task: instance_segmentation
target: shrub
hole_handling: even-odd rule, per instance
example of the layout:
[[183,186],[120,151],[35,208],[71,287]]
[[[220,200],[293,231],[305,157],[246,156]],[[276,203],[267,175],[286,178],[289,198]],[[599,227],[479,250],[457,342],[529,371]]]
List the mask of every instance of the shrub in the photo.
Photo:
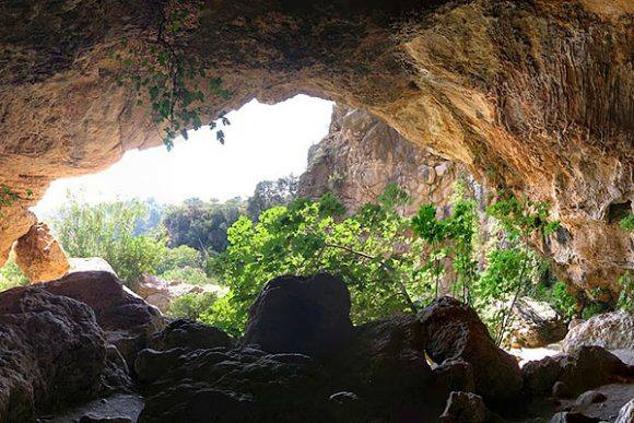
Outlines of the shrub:
[[185,294],[173,300],[170,306],[168,313],[170,316],[195,320],[199,320],[201,315],[212,307],[218,298],[216,293],[212,292],[205,292],[201,293],[191,293]]
[[64,249],[71,257],[102,257],[112,266],[122,280],[133,286],[143,273],[154,274],[166,251],[165,240],[145,235],[135,235],[136,226],[138,221],[143,220],[146,214],[146,209],[143,204],[137,201],[91,205],[80,202],[75,197],[69,196],[67,205],[61,209],[52,223],[53,230]]
[[196,285],[202,285],[214,283],[212,279],[208,277],[202,269],[188,266],[181,268],[173,268],[159,275],[159,278],[171,283],[186,283]]
[[2,268],[0,268],[0,291],[4,291],[11,288],[19,286],[24,286],[30,283],[28,279],[17,265],[13,256],[12,255]]

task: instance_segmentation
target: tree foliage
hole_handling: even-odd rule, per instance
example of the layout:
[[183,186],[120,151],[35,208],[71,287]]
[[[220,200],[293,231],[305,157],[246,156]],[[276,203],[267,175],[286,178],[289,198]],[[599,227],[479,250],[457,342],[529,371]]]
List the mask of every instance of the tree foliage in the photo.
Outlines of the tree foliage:
[[143,273],[154,274],[166,250],[166,245],[163,239],[147,235],[135,235],[135,229],[138,221],[143,220],[146,216],[146,210],[142,202],[137,201],[106,203],[94,205],[86,204],[71,196],[52,223],[53,230],[65,251],[72,257],[102,257],[112,266],[122,280],[126,281],[133,286]]
[[298,179],[291,175],[273,181],[269,180],[259,182],[256,186],[254,193],[247,201],[247,213],[252,220],[257,220],[261,212],[275,206],[286,205],[296,198],[298,186]]
[[353,303],[352,314],[354,321],[361,322],[393,312],[411,309],[429,300],[430,292],[421,260],[423,241],[412,236],[408,220],[395,211],[403,196],[387,195],[379,203],[366,205],[355,215],[348,217],[342,216],[343,206],[329,194],[318,201],[298,199],[286,206],[273,207],[260,214],[258,222],[242,216],[228,231],[230,245],[216,262],[216,270],[230,289],[229,296],[208,316],[211,321],[235,332],[241,330],[245,321],[248,308],[266,282],[277,276],[285,274],[309,275],[319,272],[328,272],[340,276],[350,289]]
[[244,203],[237,198],[223,203],[215,201],[207,202],[196,199],[186,200],[182,205],[169,208],[166,213],[163,222],[168,233],[170,247],[176,247],[185,245],[203,252],[219,252],[225,249],[227,245],[227,230],[238,218],[244,210]]

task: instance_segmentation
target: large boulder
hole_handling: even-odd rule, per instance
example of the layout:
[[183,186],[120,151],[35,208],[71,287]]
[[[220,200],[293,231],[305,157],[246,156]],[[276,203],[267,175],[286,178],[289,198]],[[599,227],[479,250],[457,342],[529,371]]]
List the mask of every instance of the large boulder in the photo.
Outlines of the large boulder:
[[541,360],[528,362],[522,369],[524,380],[525,393],[534,396],[551,395],[562,398],[572,398],[590,389],[611,383],[634,380],[634,366],[629,366],[601,347],[591,346],[589,347],[581,347],[572,354],[563,354],[545,358]]
[[161,352],[149,349],[142,351],[137,357],[135,368],[143,387],[147,403],[139,419],[141,423],[161,422],[185,422],[196,423],[221,422],[225,423],[253,421],[262,422],[296,422],[300,421],[315,422],[327,416],[325,411],[328,399],[327,380],[310,357],[299,354],[270,354],[250,347],[231,350],[220,348],[208,350],[177,348]]
[[52,236],[47,225],[41,222],[33,225],[27,233],[17,240],[14,250],[16,258],[16,262],[30,281],[34,283],[53,280],[63,276],[69,270],[69,262],[65,253],[57,241]]
[[349,293],[344,283],[338,278],[325,274],[320,274],[310,277],[285,276],[274,279],[267,283],[249,310],[249,318],[244,338],[245,344],[257,344],[264,350],[270,352],[294,352],[307,354],[313,356],[323,356],[335,354],[350,341],[353,329],[349,315],[351,303]]
[[98,324],[92,311],[87,305],[67,297],[51,293],[40,287],[14,288],[0,295],[0,422],[5,423],[32,421],[36,413],[54,411],[66,406],[118,389],[122,389],[130,384],[126,368],[116,350],[109,347],[104,333]]
[[365,413],[360,421],[370,421],[379,417],[386,421],[425,421],[434,419],[442,412],[441,408],[449,392],[436,385],[436,378],[425,358],[425,337],[420,323],[414,315],[398,314],[385,319],[370,322],[354,328],[354,335],[347,348],[339,352],[335,360],[329,359],[324,364],[338,387],[342,390],[354,392],[361,400]]
[[137,352],[144,348],[149,338],[164,327],[164,320],[159,310],[150,305],[131,291],[113,274],[109,272],[95,271],[97,272],[78,272],[70,274],[61,279],[43,284],[43,288],[54,294],[66,296],[87,304],[94,312],[98,323],[104,330],[109,341],[116,345],[130,365],[134,362],[134,357]]
[[487,402],[496,403],[501,403],[514,398],[520,393],[522,386],[522,375],[516,360],[510,355],[496,346],[487,329],[473,309],[461,302],[451,297],[442,297],[423,310],[419,315],[423,328],[426,340],[426,351],[434,362],[441,364],[447,361],[460,360],[470,364],[475,382],[475,392],[482,396]]
[[634,349],[634,315],[624,311],[617,311],[598,315],[572,328],[563,341],[562,347],[565,352],[572,352],[583,346],[596,345],[610,350],[627,349]]
[[517,300],[516,305],[513,310],[513,323],[511,329],[511,344],[515,346],[533,348],[545,346],[555,342],[561,341],[566,336],[567,330],[566,324],[556,311],[547,303],[534,300],[528,297],[523,297]]

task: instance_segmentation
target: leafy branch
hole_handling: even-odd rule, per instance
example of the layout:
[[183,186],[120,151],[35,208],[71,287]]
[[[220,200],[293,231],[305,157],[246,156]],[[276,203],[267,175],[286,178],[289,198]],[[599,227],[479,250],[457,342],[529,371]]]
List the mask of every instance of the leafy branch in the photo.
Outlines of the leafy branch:
[[[164,124],[164,143],[169,150],[173,148],[175,139],[179,134],[188,140],[187,127],[196,130],[206,124],[215,129],[216,139],[224,145],[226,135],[218,126],[227,126],[231,123],[222,112],[218,119],[203,123],[203,117],[214,112],[204,105],[212,97],[228,100],[232,94],[222,87],[222,79],[208,75],[207,66],[197,58],[187,54],[185,48],[186,44],[179,41],[187,32],[199,25],[198,16],[205,3],[200,1],[188,2],[180,0],[174,1],[162,0],[158,9],[158,22],[155,36],[150,37],[140,47],[126,39],[122,40],[123,46],[127,48],[127,55],[116,53],[114,57],[122,63],[124,70],[118,81],[121,85],[125,81],[132,82],[137,95],[137,105],[143,104],[144,98],[149,96],[155,124]],[[202,81],[206,81],[206,86],[202,86]]]

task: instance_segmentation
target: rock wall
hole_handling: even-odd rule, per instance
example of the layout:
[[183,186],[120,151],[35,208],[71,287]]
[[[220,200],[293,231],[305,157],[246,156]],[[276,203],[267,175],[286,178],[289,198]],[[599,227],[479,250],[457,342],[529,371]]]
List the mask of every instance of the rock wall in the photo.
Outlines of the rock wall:
[[339,198],[350,212],[354,212],[364,204],[375,201],[382,194],[389,183],[395,183],[410,195],[412,201],[403,211],[409,215],[414,214],[423,203],[434,203],[440,210],[446,209],[453,190],[453,186],[460,176],[466,179],[470,177],[465,168],[432,153],[410,142],[383,122],[362,110],[348,108],[344,106],[335,106],[328,135],[309,150],[307,171],[299,178],[298,196],[317,199],[327,192],[331,192]]
[[[564,0],[560,1],[458,0],[398,1],[319,0],[314,2],[222,0],[190,3],[201,6],[169,42],[188,58],[205,64],[207,78],[221,76],[228,97],[206,95],[204,117],[215,118],[223,111],[237,108],[254,97],[271,104],[302,92],[368,110],[413,143],[425,145],[446,158],[463,163],[487,185],[508,187],[536,199],[552,201],[554,215],[562,221],[564,229],[541,247],[553,252],[571,282],[583,286],[610,286],[624,270],[634,268],[634,241],[617,226],[615,215],[632,208],[634,197],[634,17],[634,4],[629,1]],[[0,253],[6,256],[9,246],[36,222],[26,207],[35,204],[53,179],[93,172],[116,162],[125,150],[161,144],[163,126],[154,123],[149,100],[139,105],[133,82],[119,79],[133,48],[155,61],[151,49],[165,25],[165,7],[178,7],[176,2],[71,0],[57,1],[3,2],[0,17],[0,183],[21,196],[11,207],[2,206],[3,218],[0,224]]]

